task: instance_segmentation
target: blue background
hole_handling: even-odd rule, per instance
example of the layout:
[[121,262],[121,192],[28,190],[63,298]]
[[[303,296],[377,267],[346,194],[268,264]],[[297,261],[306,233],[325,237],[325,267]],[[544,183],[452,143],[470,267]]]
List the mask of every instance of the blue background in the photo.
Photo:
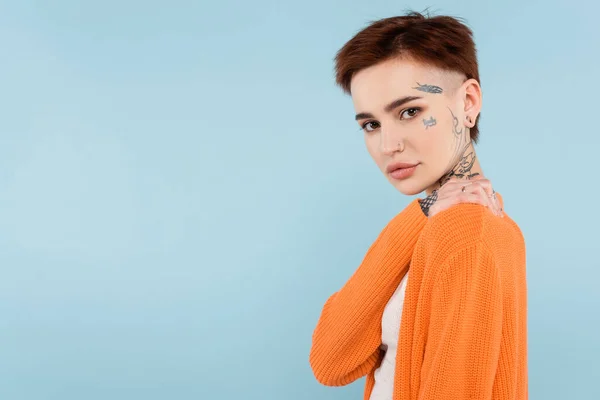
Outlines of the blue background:
[[369,21],[431,6],[431,13],[464,17],[474,30],[479,52],[484,103],[478,152],[484,171],[506,202],[506,211],[521,225],[528,250],[530,395],[532,399],[600,399],[600,346],[598,228],[599,69],[600,53],[599,2],[590,1],[411,1],[162,1],[0,1],[0,399],[231,399],[342,400],[362,398],[363,380],[343,388],[322,387],[313,377],[307,360],[313,331],[325,299],[348,279],[383,226],[412,199],[393,190],[367,155],[350,100],[333,84],[333,58],[337,50]]

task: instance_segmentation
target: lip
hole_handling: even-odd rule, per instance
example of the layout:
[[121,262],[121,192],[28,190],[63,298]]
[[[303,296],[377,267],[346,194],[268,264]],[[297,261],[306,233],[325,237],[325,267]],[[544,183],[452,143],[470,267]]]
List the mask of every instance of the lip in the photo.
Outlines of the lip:
[[401,180],[406,179],[412,176],[416,170],[417,164],[412,167],[406,168],[400,168],[393,171],[388,175],[394,179]]
[[393,163],[388,165],[386,169],[387,172],[390,173],[396,170],[401,169],[405,169],[414,167],[420,164],[418,163],[410,163],[396,162],[398,163]]

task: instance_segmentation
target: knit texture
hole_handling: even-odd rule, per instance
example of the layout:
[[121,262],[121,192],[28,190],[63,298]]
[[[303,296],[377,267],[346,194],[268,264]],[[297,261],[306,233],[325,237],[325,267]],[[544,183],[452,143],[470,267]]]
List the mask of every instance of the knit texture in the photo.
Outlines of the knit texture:
[[[313,334],[309,361],[316,379],[324,385],[339,386],[348,384],[366,375],[364,399],[368,400],[374,384],[374,372],[381,362],[383,352],[380,348],[382,315],[388,301],[410,267],[411,275],[406,289],[396,359],[393,400],[523,400],[528,398],[527,343],[527,298],[525,242],[519,227],[510,217],[499,218],[483,206],[467,203],[456,205],[428,219],[422,212],[419,199],[415,199],[388,223],[368,250],[361,264],[341,289],[330,296],[325,303]],[[503,207],[502,195],[496,194]]]

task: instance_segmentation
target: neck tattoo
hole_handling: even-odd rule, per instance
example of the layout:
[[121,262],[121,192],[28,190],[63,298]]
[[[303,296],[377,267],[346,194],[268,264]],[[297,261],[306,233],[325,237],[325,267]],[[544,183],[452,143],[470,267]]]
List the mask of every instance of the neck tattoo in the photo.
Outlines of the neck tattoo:
[[469,137],[469,129],[465,127],[459,128],[459,120],[449,107],[449,110],[453,119],[453,127],[452,132],[455,139],[454,153],[447,168],[454,164],[451,170],[438,180],[439,188],[453,177],[461,179],[470,179],[481,174],[471,172],[476,160],[476,156],[474,151],[467,151],[471,145],[468,139]]

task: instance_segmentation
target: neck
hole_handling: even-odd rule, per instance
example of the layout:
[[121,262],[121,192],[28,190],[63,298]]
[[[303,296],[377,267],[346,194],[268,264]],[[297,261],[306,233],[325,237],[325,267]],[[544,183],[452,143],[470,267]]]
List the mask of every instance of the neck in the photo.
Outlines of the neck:
[[438,190],[445,183],[452,178],[456,178],[460,180],[468,180],[476,176],[482,176],[483,172],[480,165],[472,142],[470,142],[458,159],[453,162],[454,166],[450,171],[445,174],[432,185],[426,189],[426,194],[427,196],[431,195],[434,190]]

